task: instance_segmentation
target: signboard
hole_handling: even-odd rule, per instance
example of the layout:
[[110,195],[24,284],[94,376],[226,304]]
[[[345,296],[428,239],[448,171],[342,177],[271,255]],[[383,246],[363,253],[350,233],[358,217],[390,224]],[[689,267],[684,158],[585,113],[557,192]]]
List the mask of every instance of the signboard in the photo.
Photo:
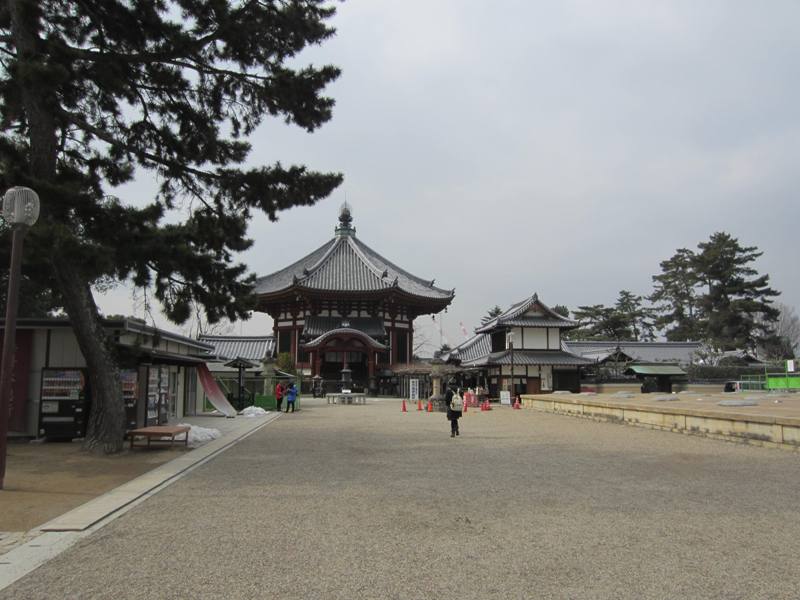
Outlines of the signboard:
[[419,379],[412,379],[409,381],[410,385],[410,390],[409,392],[410,396],[410,400],[414,401],[419,400]]
[[511,395],[510,391],[506,390],[502,391],[500,391],[500,404],[503,405],[511,405]]
[[794,372],[795,370],[795,361],[792,359],[786,361],[786,371],[789,372]]

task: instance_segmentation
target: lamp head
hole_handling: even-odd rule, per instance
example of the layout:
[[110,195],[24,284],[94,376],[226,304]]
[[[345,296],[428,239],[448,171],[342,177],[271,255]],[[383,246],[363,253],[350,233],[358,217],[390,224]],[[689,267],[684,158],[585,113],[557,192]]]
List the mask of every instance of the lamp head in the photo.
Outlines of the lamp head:
[[2,215],[8,224],[13,225],[22,225],[31,226],[35,224],[39,215],[40,204],[38,194],[30,188],[17,186],[9,189],[3,197],[2,208]]

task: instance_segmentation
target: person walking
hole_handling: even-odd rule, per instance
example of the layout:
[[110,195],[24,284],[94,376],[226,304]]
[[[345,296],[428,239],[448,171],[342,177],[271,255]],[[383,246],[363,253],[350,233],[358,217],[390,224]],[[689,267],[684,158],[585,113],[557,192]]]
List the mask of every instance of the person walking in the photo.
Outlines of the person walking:
[[447,418],[450,422],[451,426],[451,438],[460,435],[459,428],[459,424],[458,420],[461,418],[463,409],[463,401],[459,390],[457,389],[455,381],[451,381],[445,397],[447,408]]
[[276,385],[275,392],[277,411],[281,412],[282,406],[282,402],[284,393],[284,389],[283,384],[279,381]]
[[286,393],[286,398],[287,402],[286,409],[286,413],[288,413],[291,406],[291,412],[295,412],[295,402],[297,395],[297,390],[293,381],[289,386],[289,387]]

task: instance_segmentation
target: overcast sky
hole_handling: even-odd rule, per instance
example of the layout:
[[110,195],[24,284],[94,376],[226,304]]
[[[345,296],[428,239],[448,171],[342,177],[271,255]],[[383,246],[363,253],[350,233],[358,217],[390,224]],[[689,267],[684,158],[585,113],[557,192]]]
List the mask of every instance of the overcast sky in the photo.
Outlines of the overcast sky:
[[[800,148],[800,3],[794,1],[582,1],[354,0],[337,5],[336,38],[302,55],[303,62],[338,64],[344,74],[328,90],[337,102],[332,121],[313,134],[274,121],[263,125],[252,139],[251,163],[304,164],[316,170],[343,172],[345,183],[329,198],[312,207],[291,209],[275,224],[260,216],[250,223],[255,246],[241,257],[253,272],[263,276],[287,265],[331,239],[341,202],[348,200],[359,239],[414,274],[457,292],[444,320],[444,334],[451,345],[461,342],[460,321],[470,333],[491,306],[505,307],[537,291],[546,304],[612,304],[621,288],[648,295],[660,263],[681,247],[694,248],[716,231],[725,231],[765,252],[755,265],[782,294],[779,302],[800,306],[800,283],[796,268]],[[97,299],[106,313],[142,314],[127,290],[120,288]],[[272,331],[269,317],[258,316],[231,331],[252,336]],[[135,183],[118,191],[123,200],[153,189],[150,174],[142,172]],[[417,323],[437,347],[439,336],[426,316]]]

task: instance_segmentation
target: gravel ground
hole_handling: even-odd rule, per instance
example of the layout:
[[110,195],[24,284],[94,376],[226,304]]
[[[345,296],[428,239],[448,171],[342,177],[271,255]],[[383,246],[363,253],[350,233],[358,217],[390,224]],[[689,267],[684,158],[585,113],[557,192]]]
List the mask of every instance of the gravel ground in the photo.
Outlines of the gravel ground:
[[452,440],[443,413],[400,413],[399,402],[391,401],[360,406],[304,405],[304,411],[284,416],[0,593],[0,598],[425,598],[438,599],[499,598],[797,598],[800,590],[800,460],[798,454],[529,411],[471,411],[462,421],[462,436]]

